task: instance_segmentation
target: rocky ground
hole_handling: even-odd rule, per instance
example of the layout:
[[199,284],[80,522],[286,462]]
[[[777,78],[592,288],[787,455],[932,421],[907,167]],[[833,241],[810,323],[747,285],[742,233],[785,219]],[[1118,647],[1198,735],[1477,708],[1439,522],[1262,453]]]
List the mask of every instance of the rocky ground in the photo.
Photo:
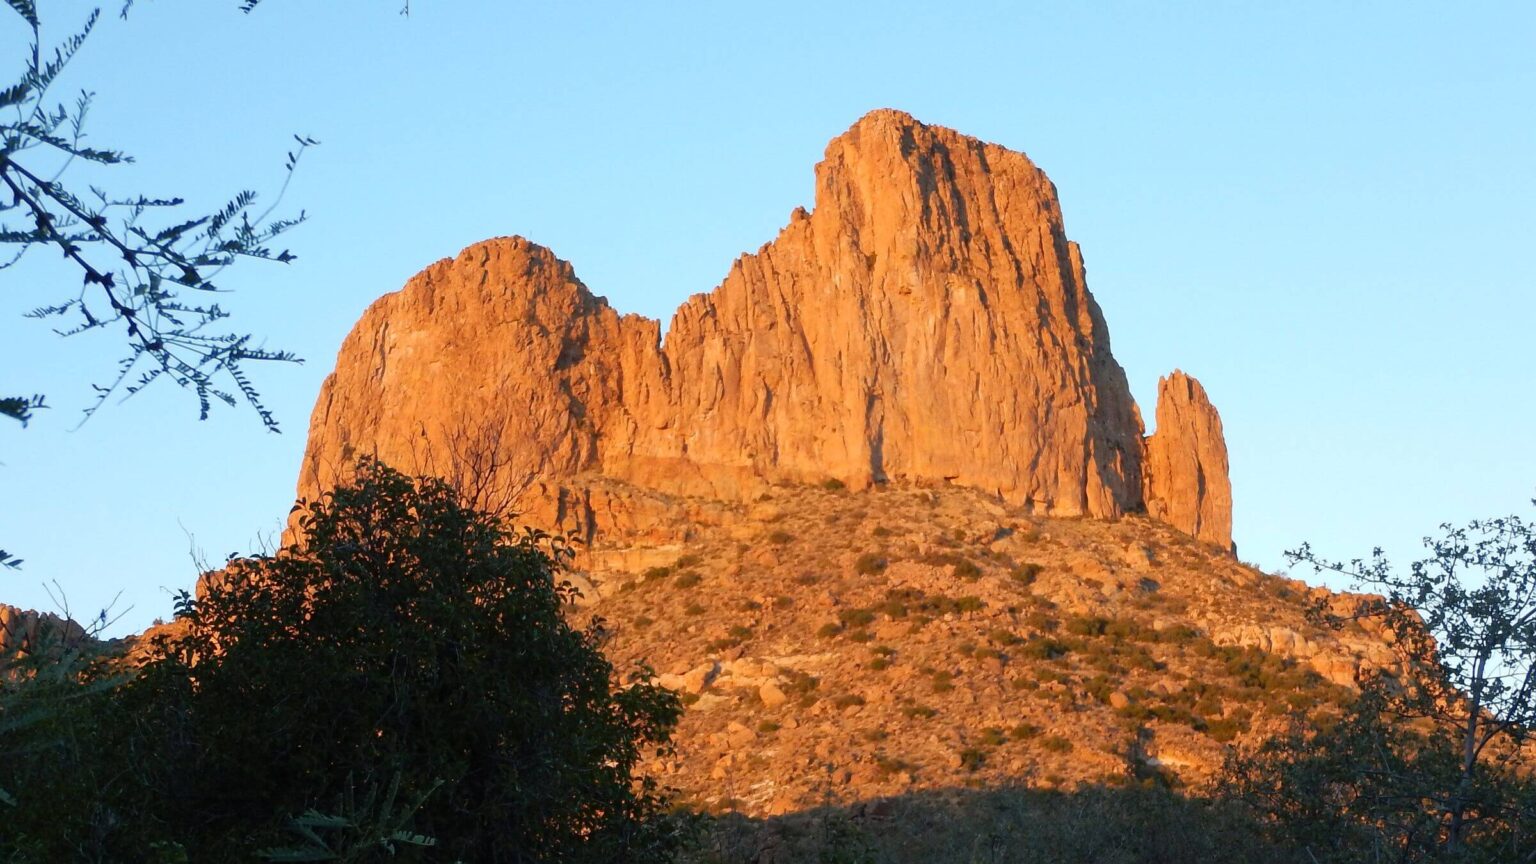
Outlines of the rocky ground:
[[1328,712],[1347,697],[1360,664],[1388,664],[1391,655],[1378,635],[1356,628],[1334,633],[1309,622],[1306,610],[1319,602],[1348,608],[1356,599],[1262,572],[1160,523],[1134,516],[1113,522],[1038,518],[974,491],[956,488],[885,488],[857,493],[827,485],[777,487],[750,504],[709,506],[711,516],[676,532],[681,541],[597,543],[575,562],[586,599],[576,616],[601,615],[612,633],[607,650],[622,667],[645,662],[664,685],[680,690],[687,706],[672,752],[646,766],[696,807],[758,816],[955,787],[1061,789],[1154,776],[1196,788],[1209,780],[1228,747],[1278,729],[1292,712]]

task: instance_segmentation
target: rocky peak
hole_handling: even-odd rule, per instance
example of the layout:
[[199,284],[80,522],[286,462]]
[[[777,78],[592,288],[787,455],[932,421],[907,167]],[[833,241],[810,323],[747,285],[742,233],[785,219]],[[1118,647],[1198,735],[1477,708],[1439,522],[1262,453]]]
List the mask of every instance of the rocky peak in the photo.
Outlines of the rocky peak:
[[889,110],[874,111],[830,143],[817,169],[815,208],[795,211],[775,240],[735,261],[720,286],[681,305],[662,344],[658,321],[618,314],[581,284],[568,264],[520,237],[485,241],[431,267],[369,309],[345,343],[317,402],[299,492],[311,496],[335,482],[359,454],[374,454],[407,470],[474,476],[525,512],[587,531],[647,528],[631,504],[593,495],[600,478],[670,495],[741,501],[776,483],[836,481],[857,490],[881,483],[947,483],[983,490],[1039,514],[1113,518],[1143,509],[1143,430],[1123,372],[1111,353],[1104,317],[1088,290],[1080,251],[1066,236],[1054,186],[1026,156]]
[[1199,539],[1231,550],[1232,501],[1227,454],[1220,417],[1199,381],[1178,370],[1159,381],[1155,432],[1146,440],[1145,499],[1149,515]]

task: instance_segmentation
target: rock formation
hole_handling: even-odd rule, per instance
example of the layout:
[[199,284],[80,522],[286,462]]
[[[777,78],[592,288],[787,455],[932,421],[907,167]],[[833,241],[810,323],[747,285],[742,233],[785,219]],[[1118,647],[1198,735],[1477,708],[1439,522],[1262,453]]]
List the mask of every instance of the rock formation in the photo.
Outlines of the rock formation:
[[[357,456],[370,453],[402,468],[476,481],[479,492],[550,520],[588,531],[609,529],[634,508],[603,493],[601,480],[672,495],[739,501],[774,483],[836,480],[855,490],[883,482],[950,483],[985,491],[1040,514],[1113,518],[1143,509],[1143,429],[1099,308],[1087,290],[1080,251],[1065,235],[1054,186],[1024,155],[886,110],[872,112],[830,143],[816,171],[815,208],[796,210],[776,240],[737,260],[715,291],[693,296],[677,311],[663,342],[659,322],[613,311],[549,251],[518,237],[487,240],[435,264],[371,307],[345,342],[317,401],[299,484],[301,497],[333,485]],[[1165,438],[1170,465],[1207,464],[1202,456],[1170,457],[1190,440]]]
[[1226,448],[1220,418],[1198,381],[1177,370],[1170,376],[1160,379],[1155,433],[1147,439],[1145,466],[1145,500],[1148,514],[1197,538],[1231,550],[1232,501]]
[[42,652],[46,655],[62,651],[69,646],[86,638],[87,634],[79,624],[53,614],[21,609],[0,603],[0,658],[9,658],[15,656]]

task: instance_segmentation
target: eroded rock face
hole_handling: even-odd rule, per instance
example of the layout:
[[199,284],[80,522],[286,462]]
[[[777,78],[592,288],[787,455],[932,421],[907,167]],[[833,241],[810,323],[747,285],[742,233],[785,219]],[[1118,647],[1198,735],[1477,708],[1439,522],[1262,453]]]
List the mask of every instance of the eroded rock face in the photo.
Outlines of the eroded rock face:
[[776,240],[737,260],[720,286],[681,305],[662,343],[658,321],[617,313],[578,281],[570,265],[521,237],[489,240],[433,265],[369,309],[346,341],[317,401],[299,485],[303,497],[334,485],[358,456],[371,453],[404,470],[440,473],[496,502],[513,502],[529,519],[581,528],[644,531],[656,506],[609,495],[594,482],[606,478],[660,493],[739,501],[772,483],[838,480],[855,490],[886,481],[947,482],[991,492],[1037,513],[1112,518],[1143,507],[1143,430],[1122,369],[1112,357],[1105,320],[1086,287],[1081,254],[1065,235],[1054,186],[1024,155],[886,110],[872,112],[830,143],[817,171],[814,211],[796,210]]
[[21,609],[0,603],[0,658],[8,658],[16,655],[42,653],[47,654],[64,649],[87,638],[87,634],[79,624],[53,614]]
[[1145,499],[1149,515],[1197,538],[1231,550],[1232,501],[1226,449],[1220,417],[1197,380],[1177,370],[1170,376],[1160,379],[1155,432],[1146,440]]

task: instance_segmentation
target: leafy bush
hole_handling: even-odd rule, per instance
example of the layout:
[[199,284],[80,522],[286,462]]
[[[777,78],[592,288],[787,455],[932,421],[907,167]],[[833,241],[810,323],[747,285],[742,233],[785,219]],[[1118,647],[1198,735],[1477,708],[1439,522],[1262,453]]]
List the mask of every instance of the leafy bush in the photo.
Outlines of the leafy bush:
[[[663,802],[653,783],[632,773],[642,754],[664,744],[681,711],[677,697],[636,675],[623,687],[599,649],[600,629],[573,629],[560,612],[574,590],[558,578],[562,545],[534,532],[515,538],[492,516],[468,509],[442,481],[407,478],[376,462],[363,462],[355,481],[302,506],[297,523],[307,539],[274,555],[232,562],[196,601],[182,595],[175,630],[142,641],[143,664],[127,681],[110,681],[110,663],[76,678],[81,709],[58,721],[7,733],[0,765],[0,786],[19,791],[0,838],[0,859],[245,861],[259,848],[286,845],[287,820],[312,810],[331,814],[360,791],[366,800],[382,790],[415,806],[408,830],[436,839],[444,860],[661,860],[676,841],[660,817]],[[5,692],[6,716],[24,692]]]

